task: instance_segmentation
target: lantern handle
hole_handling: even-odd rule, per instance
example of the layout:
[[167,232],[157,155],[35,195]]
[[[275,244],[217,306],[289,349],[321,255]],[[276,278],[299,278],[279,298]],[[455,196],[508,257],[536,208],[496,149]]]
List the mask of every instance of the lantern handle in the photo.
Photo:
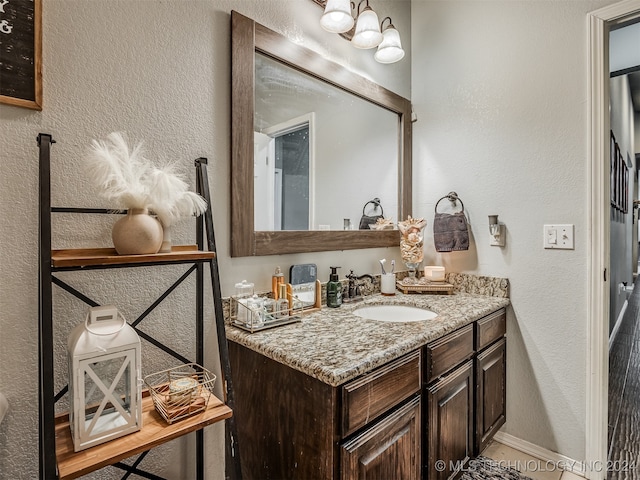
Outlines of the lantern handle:
[[99,329],[94,329],[89,326],[93,324],[89,321],[90,319],[90,315],[91,311],[89,310],[87,313],[85,320],[85,326],[86,330],[93,334],[98,335],[104,336],[109,335],[113,335],[121,331],[125,326],[127,322],[124,316],[117,310],[117,315],[122,321],[118,328],[116,330],[103,328]]

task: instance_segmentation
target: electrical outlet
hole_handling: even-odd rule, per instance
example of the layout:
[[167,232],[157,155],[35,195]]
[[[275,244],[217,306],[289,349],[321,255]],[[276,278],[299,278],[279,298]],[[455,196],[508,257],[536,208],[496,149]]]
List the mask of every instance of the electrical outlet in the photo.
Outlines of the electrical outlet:
[[556,224],[557,225],[544,225],[543,238],[544,236],[543,243],[545,249],[575,249],[574,238],[574,225],[570,224],[564,224],[560,225]]

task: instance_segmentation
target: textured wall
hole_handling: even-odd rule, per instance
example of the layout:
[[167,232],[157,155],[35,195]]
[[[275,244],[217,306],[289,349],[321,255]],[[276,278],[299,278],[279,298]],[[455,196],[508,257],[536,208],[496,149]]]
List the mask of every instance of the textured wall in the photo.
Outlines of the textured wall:
[[[414,178],[416,189],[414,212],[432,220],[434,203],[448,191],[455,190],[464,201],[471,220],[474,240],[470,252],[439,255],[429,252],[433,239],[426,239],[427,257],[456,271],[509,277],[513,307],[508,322],[508,388],[506,433],[576,459],[585,459],[586,354],[588,232],[587,81],[587,13],[609,2],[593,1],[554,2],[538,1],[413,1],[412,10],[413,27],[412,100],[419,120],[414,126]],[[575,224],[576,250],[544,250],[542,233],[545,222]],[[496,213],[506,225],[506,248],[489,247],[487,217]]]
[[[37,304],[38,188],[36,135],[41,132],[51,133],[58,142],[52,150],[53,205],[78,206],[106,206],[95,194],[83,167],[83,153],[92,138],[99,138],[117,129],[127,132],[132,139],[145,141],[150,156],[180,160],[193,183],[193,158],[208,156],[223,294],[231,294],[234,283],[243,278],[254,280],[259,288],[268,288],[274,265],[316,261],[323,273],[335,262],[362,272],[374,269],[379,252],[368,251],[315,255],[236,259],[229,258],[229,184],[230,12],[233,8],[408,97],[410,93],[410,2],[401,0],[389,3],[386,11],[403,34],[408,57],[396,66],[377,65],[369,52],[357,51],[341,38],[323,32],[317,24],[321,10],[309,0],[181,0],[61,0],[44,3],[43,28],[44,111],[38,112],[0,104],[0,346],[0,388],[12,407],[0,427],[0,478],[37,478]],[[171,284],[182,267],[67,275],[63,277],[98,302],[116,302],[127,318],[134,318],[150,304],[156,294]],[[192,355],[193,325],[187,322],[193,315],[191,290],[188,285],[180,288],[143,327],[164,339],[174,341],[184,355]],[[110,224],[104,219],[81,219],[64,215],[55,218],[54,247],[109,246]],[[192,438],[177,440],[152,451],[144,464],[167,478],[193,478],[192,463]],[[64,344],[71,327],[84,319],[85,306],[57,290],[55,294],[56,386],[66,384]],[[223,478],[223,446],[221,425],[206,429],[208,477]],[[174,362],[143,344],[145,374]],[[209,314],[207,322],[208,366],[216,370],[214,326]],[[187,221],[175,230],[176,243],[193,242],[192,228]],[[104,469],[89,478],[120,478],[116,470]],[[383,255],[395,255],[398,249],[391,249]]]

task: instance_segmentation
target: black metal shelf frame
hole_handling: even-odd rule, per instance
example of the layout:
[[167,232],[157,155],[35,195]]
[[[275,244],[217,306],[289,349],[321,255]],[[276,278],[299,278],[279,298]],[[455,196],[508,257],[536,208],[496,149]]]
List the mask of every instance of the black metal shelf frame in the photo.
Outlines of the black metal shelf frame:
[[[51,135],[40,133],[37,139],[39,150],[40,201],[39,222],[39,441],[40,479],[58,479],[55,439],[54,405],[68,392],[68,385],[54,395],[53,305],[52,284],[57,286],[90,306],[98,306],[98,303],[53,274],[58,272],[182,264],[191,264],[187,270],[130,324],[139,336],[183,363],[192,363],[189,359],[139,329],[138,325],[180,285],[195,272],[196,278],[196,363],[202,365],[204,360],[204,268],[207,263],[210,271],[219,355],[221,366],[224,401],[233,411],[234,399],[222,301],[208,179],[206,170],[207,158],[195,159],[196,175],[196,191],[207,201],[208,207],[204,215],[196,219],[197,249],[204,251],[206,234],[206,250],[214,253],[213,258],[102,265],[92,265],[77,267],[52,267],[52,242],[51,237],[52,213],[113,214],[122,214],[126,211],[93,208],[51,207],[50,162],[51,145],[55,143]],[[241,479],[240,459],[235,416],[226,419],[225,435],[227,472],[232,471],[231,478]],[[139,455],[131,466],[118,461],[111,466],[125,470],[124,480],[132,474],[152,479],[162,478],[137,468],[148,451]],[[196,479],[204,479],[204,436],[201,428],[196,432]]]

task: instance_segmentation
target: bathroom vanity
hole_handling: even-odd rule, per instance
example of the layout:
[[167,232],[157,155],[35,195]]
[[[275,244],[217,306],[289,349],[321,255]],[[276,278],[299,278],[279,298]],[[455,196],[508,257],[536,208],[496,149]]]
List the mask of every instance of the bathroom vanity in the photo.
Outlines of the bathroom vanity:
[[274,479],[278,478],[351,479],[362,478],[447,479],[472,456],[480,452],[505,421],[506,315],[507,298],[482,295],[458,294],[450,296],[397,295],[391,299],[376,296],[365,299],[366,304],[380,303],[418,306],[439,313],[434,320],[404,323],[365,320],[352,313],[359,305],[323,310],[305,317],[300,323],[254,334],[227,327],[236,401],[235,415],[237,419],[243,474],[248,478]]

